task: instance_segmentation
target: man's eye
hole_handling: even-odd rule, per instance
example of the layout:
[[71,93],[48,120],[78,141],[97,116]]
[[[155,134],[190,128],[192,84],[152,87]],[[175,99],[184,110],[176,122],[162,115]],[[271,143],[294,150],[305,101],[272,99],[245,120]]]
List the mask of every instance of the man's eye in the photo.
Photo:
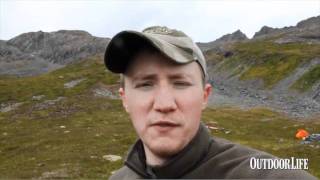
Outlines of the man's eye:
[[179,88],[183,88],[187,87],[191,85],[189,82],[179,81],[175,82],[174,81],[174,85]]
[[151,83],[145,82],[147,83],[140,83],[136,85],[136,88],[147,88],[152,87],[153,84]]

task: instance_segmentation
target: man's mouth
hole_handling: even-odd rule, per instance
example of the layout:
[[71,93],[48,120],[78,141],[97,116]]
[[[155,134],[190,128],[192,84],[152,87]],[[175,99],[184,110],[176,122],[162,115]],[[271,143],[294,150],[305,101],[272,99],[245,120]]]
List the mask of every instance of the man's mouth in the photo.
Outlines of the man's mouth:
[[175,123],[170,121],[160,121],[156,122],[150,125],[155,128],[159,131],[164,132],[164,131],[168,131],[181,125],[177,124],[179,123]]

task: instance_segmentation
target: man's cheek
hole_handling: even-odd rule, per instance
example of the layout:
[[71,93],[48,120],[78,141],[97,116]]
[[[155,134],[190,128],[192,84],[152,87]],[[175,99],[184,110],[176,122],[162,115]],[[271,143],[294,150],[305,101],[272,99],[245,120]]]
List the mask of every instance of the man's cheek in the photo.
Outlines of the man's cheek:
[[188,96],[187,99],[186,97],[184,101],[184,105],[183,107],[185,108],[183,108],[185,112],[189,112],[199,110],[197,109],[202,109],[202,105],[203,101],[202,102],[200,98],[190,98],[190,95],[188,99]]

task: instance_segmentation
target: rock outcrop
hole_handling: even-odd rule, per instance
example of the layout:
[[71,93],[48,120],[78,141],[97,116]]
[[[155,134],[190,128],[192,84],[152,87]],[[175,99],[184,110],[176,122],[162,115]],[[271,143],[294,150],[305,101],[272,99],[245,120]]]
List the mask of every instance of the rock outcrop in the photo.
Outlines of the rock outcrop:
[[265,26],[261,28],[262,29],[254,34],[253,40],[256,39],[275,38],[274,42],[281,44],[285,43],[300,42],[306,42],[310,44],[320,44],[320,16],[316,16],[318,17],[312,17],[308,19],[301,21],[295,26],[280,28],[273,28]]
[[248,40],[247,36],[239,30],[236,31],[230,34],[227,34],[216,40],[211,42],[205,43],[197,43],[201,50],[205,52],[211,50],[213,50],[223,52],[227,49],[225,48],[230,44],[237,42]]
[[55,32],[41,32],[43,31],[25,33],[18,36],[7,41],[0,41],[0,74],[5,74],[22,76],[35,75],[47,72],[64,66],[65,65],[81,59],[86,58],[101,53],[103,53],[109,41],[109,38],[103,38],[95,37],[84,31],[72,30],[62,30]]

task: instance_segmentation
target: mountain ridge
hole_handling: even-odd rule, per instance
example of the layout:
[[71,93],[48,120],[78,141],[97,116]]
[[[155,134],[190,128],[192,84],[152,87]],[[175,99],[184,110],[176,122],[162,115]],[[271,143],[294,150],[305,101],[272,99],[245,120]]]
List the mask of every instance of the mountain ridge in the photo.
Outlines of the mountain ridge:
[[110,39],[108,38],[102,38],[96,37],[85,31],[75,30],[61,30],[54,32],[41,32],[43,31],[24,33],[9,40],[0,42],[0,74],[5,74],[23,76],[37,75],[48,72],[52,70],[60,68],[66,65],[91,56],[102,53],[105,49]]

